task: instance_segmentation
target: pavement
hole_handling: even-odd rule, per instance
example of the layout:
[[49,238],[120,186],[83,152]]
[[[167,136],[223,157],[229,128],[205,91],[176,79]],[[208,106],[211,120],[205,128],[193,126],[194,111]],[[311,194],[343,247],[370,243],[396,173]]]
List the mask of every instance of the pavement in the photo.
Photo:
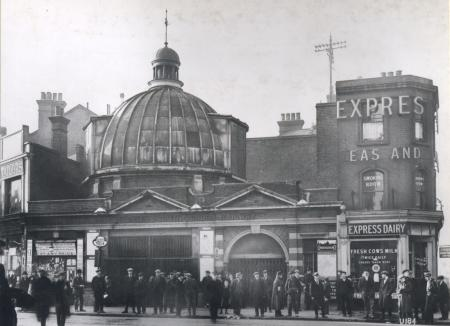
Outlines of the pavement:
[[[159,315],[153,315],[153,309],[147,309],[147,314],[122,313],[124,307],[105,307],[105,314],[100,314],[94,313],[92,305],[85,307],[86,312],[74,312],[71,306],[72,315],[67,322],[68,325],[78,325],[89,324],[90,326],[97,325],[159,325],[163,324],[166,326],[173,325],[177,326],[184,325],[206,325],[211,323],[209,320],[209,311],[205,308],[197,308],[197,317],[190,318],[186,309],[183,310],[181,318],[170,313]],[[310,310],[306,311],[300,311],[299,317],[287,317],[275,318],[273,313],[267,312],[264,318],[254,317],[254,310],[250,308],[242,309],[242,317],[238,320],[233,318],[231,309],[228,315],[219,315],[219,323],[225,323],[231,325],[290,325],[294,322],[298,325],[309,325],[313,323],[319,325],[328,325],[332,322],[338,322],[344,325],[351,323],[353,325],[372,323],[372,325],[381,324],[386,325],[377,319],[369,320],[365,320],[362,311],[356,311],[352,317],[345,317],[338,311],[332,307],[327,319],[320,318],[318,322],[315,319],[314,311]],[[18,312],[19,325],[33,325],[37,323],[33,313],[27,312]],[[435,316],[435,324],[440,325],[450,325],[450,321],[439,321],[440,315],[438,312]],[[51,320],[56,319],[52,314],[47,325],[52,325]],[[398,318],[393,323],[399,324]],[[97,324],[93,324],[90,322],[95,320]],[[285,309],[282,314],[287,314]],[[20,323],[21,319],[24,323]]]

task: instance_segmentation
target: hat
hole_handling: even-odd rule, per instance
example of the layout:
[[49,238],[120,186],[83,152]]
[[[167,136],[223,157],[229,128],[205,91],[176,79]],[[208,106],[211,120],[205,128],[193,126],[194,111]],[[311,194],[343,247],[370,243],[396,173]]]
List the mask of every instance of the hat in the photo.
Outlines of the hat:
[[295,268],[294,273],[299,273],[299,271],[300,270],[296,269]]
[[191,273],[188,272],[184,274],[187,276],[192,276]]
[[436,278],[439,280],[443,280],[444,278],[444,276],[440,275]]
[[319,273],[318,272],[314,272],[313,276],[319,276]]
[[138,276],[144,276],[144,275],[141,271],[140,273],[139,271]]
[[402,271],[402,274],[406,272],[410,272],[408,271],[410,270],[406,269]]
[[126,270],[129,272],[131,271],[132,272],[135,270],[131,267]]
[[81,269],[77,269],[76,273],[77,271],[77,274],[81,274],[82,272],[82,270]]
[[424,276],[427,277],[431,277],[431,272],[424,272]]
[[268,272],[267,271],[267,270],[263,270],[263,274]]
[[258,273],[257,271],[252,274],[254,275],[259,275],[259,271]]
[[63,271],[60,272],[56,275],[60,276],[64,276],[67,274]]
[[345,271],[341,271],[343,270],[339,271],[339,273],[343,274],[347,274],[347,272]]
[[384,275],[388,275],[390,274],[386,271],[384,270],[380,273],[383,275],[384,273]]
[[102,269],[98,268],[97,267],[96,272],[101,272],[101,270]]
[[155,272],[156,273],[161,273],[160,269],[156,269]]
[[45,269],[41,268],[39,268],[38,271],[40,274],[41,272],[45,273]]
[[209,274],[210,274],[210,271],[209,270],[205,270],[207,271],[204,273]]
[[25,271],[21,274],[23,275],[27,275],[29,274]]

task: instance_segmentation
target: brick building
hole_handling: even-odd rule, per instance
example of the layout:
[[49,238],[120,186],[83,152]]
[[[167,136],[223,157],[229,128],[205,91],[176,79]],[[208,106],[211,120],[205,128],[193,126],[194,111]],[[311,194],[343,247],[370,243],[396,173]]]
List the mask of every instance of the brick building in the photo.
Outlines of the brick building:
[[[435,210],[434,123],[437,106],[437,89],[430,80],[413,76],[388,76],[337,82],[337,102],[318,104],[316,127],[305,130],[299,113],[282,115],[279,137],[247,139],[248,126],[234,117],[220,114],[199,98],[184,91],[178,74],[180,63],[179,55],[167,45],[156,52],[149,89],[126,100],[110,115],[97,116],[88,112],[89,118],[83,129],[85,140],[69,159],[67,144],[73,142],[68,126],[78,126],[73,135],[81,133],[79,115],[65,116],[58,102],[63,98],[40,99],[47,105],[58,107],[53,115],[40,117],[39,138],[28,137],[27,129],[1,139],[3,157],[0,163],[2,183],[2,217],[0,221],[0,236],[8,241],[7,265],[9,269],[26,270],[41,267],[53,272],[62,269],[70,274],[80,267],[89,281],[97,263],[109,274],[117,278],[130,266],[149,275],[156,267],[165,270],[188,270],[198,277],[206,270],[243,271],[247,276],[255,270],[285,271],[296,268],[317,270],[324,276],[335,276],[338,268],[358,275],[364,267],[378,274],[380,268],[397,273],[402,267],[410,267],[418,273],[427,268],[436,274],[436,247],[443,218],[442,212]],[[99,235],[107,239],[107,245],[98,252],[93,242]]]

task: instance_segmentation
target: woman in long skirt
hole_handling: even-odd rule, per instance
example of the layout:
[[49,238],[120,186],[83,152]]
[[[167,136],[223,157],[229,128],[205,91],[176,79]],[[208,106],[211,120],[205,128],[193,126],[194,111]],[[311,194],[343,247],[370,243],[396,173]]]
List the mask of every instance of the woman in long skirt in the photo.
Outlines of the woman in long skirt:
[[272,294],[271,302],[272,306],[272,307],[275,311],[275,317],[282,317],[281,309],[282,310],[283,309],[284,301],[284,287],[283,276],[281,272],[282,271],[278,271],[276,275],[276,277],[273,283]]

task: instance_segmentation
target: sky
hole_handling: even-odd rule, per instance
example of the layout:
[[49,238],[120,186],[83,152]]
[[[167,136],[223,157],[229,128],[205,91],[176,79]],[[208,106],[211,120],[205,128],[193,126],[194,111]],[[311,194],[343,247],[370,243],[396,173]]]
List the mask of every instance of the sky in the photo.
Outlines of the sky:
[[[335,41],[347,41],[347,48],[336,50],[334,76],[339,80],[380,76],[380,72],[402,70],[404,74],[412,74],[432,79],[439,88],[440,102],[439,121],[440,129],[437,139],[440,167],[438,178],[438,196],[444,203],[445,214],[450,217],[450,181],[450,145],[444,141],[450,139],[449,82],[449,21],[447,0],[258,0],[40,0],[1,0],[1,123],[11,132],[26,123],[32,132],[37,126],[37,100],[41,91],[62,92],[68,108],[89,102],[90,109],[99,114],[105,114],[107,103],[116,106],[120,103],[120,92],[129,97],[145,89],[151,77],[151,60],[164,41],[164,12],[167,7],[169,23],[168,44],[179,53],[181,61],[180,78],[185,84],[184,90],[203,99],[218,112],[232,115],[249,124],[248,137],[275,136],[279,130],[276,123],[284,112],[300,112],[307,128],[315,122],[315,103],[325,102],[328,89],[328,59],[325,53],[314,53],[314,45],[327,42],[331,32]],[[440,241],[450,243],[450,235]]]

